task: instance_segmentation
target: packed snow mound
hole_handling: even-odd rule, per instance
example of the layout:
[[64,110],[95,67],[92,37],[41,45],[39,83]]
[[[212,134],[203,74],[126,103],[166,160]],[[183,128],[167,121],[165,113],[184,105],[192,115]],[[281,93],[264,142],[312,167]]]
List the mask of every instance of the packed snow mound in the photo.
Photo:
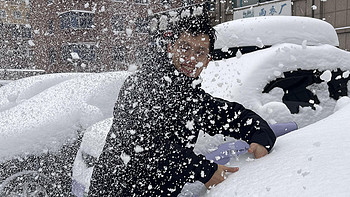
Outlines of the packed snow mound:
[[88,155],[98,159],[102,152],[107,136],[113,122],[113,118],[111,117],[97,123],[87,128],[84,134],[81,145],[74,162],[73,171],[72,175],[74,180],[78,181],[78,183],[84,186],[87,192],[90,185],[90,180],[93,172],[93,168],[86,165],[84,161],[83,155]]
[[[326,73],[339,68],[345,72],[350,70],[350,53],[329,45],[313,46],[309,46],[305,47],[301,45],[291,44],[279,44],[269,48],[246,54],[238,58],[236,57],[210,63],[208,67],[202,74],[203,79],[202,88],[213,96],[240,103],[256,112],[270,123],[295,121],[301,127],[308,125],[324,118],[333,113],[336,103],[335,99],[330,99],[327,84],[327,80],[319,84],[315,84],[311,87],[307,87],[312,91],[314,91],[320,100],[320,105],[316,106],[316,110],[306,107],[301,109],[299,114],[291,114],[286,106],[282,102],[282,98],[284,93],[282,89],[275,88],[268,93],[262,93],[266,85],[275,79],[284,77],[283,72],[295,71],[300,68],[306,70],[312,70],[317,69],[322,72]],[[341,77],[349,77],[345,75]]]
[[338,37],[333,26],[326,22],[321,20],[308,17],[288,16],[268,16],[262,17],[248,18],[226,22],[218,25],[214,27],[217,32],[217,38],[214,49],[249,46],[257,46],[261,48],[264,46],[271,46],[276,44],[287,43],[311,45],[318,45],[327,44],[335,46],[339,46]]
[[231,160],[228,166],[237,166],[241,169],[237,172],[228,176],[226,180],[211,190],[205,195],[208,197],[249,197],[254,196],[265,197],[278,197],[282,196],[291,197],[298,196],[302,197],[317,196],[330,196],[345,197],[349,195],[350,191],[348,184],[350,181],[350,172],[348,166],[350,162],[350,140],[349,136],[350,124],[349,118],[350,105],[346,105],[340,110],[326,118],[313,124],[278,138],[275,146],[270,154],[260,159],[256,159],[250,154],[243,155],[237,160]]
[[4,159],[23,154],[32,154],[58,150],[67,140],[76,138],[78,131],[82,131],[98,121],[111,117],[113,113],[113,107],[119,91],[125,79],[131,73],[125,72],[110,72],[112,73],[86,74],[55,74],[38,76],[21,79],[8,84],[0,88],[0,161]]

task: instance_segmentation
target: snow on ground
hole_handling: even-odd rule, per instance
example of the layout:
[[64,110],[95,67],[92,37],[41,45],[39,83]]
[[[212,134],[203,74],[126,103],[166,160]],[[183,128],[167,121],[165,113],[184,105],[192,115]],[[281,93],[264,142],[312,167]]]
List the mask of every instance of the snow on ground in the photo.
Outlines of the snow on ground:
[[119,90],[124,80],[130,74],[127,72],[112,72],[114,73],[91,74],[60,74],[44,75],[26,78],[12,82],[0,88],[0,161],[17,155],[39,153],[50,151],[54,151],[60,148],[63,143],[67,143],[67,140],[77,137],[77,132],[85,129],[97,122],[112,116],[113,108]]

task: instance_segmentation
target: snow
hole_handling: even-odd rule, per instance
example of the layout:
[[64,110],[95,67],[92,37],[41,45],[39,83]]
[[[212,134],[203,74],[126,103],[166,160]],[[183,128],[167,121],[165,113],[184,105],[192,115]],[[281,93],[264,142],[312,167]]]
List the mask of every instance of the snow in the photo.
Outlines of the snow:
[[132,34],[132,29],[128,28],[126,28],[126,33],[128,37],[129,35],[129,38]]
[[36,45],[34,43],[33,40],[28,40],[28,44],[33,47],[34,46]]
[[88,13],[92,13],[93,15],[94,11],[82,10],[70,10],[68,11],[60,12],[56,13],[59,15],[69,12],[75,12]]
[[[327,196],[348,196],[350,189],[347,185],[350,181],[350,173],[348,165],[350,161],[350,140],[349,136],[350,124],[348,120],[350,108],[350,97],[343,97],[336,101],[329,98],[326,82],[331,79],[331,71],[337,68],[344,69],[343,78],[349,77],[350,54],[333,46],[339,45],[333,28],[320,20],[295,17],[281,24],[282,17],[274,16],[273,18],[265,17],[245,19],[244,23],[240,20],[230,22],[217,26],[218,32],[231,32],[230,41],[219,39],[215,47],[226,51],[229,47],[242,46],[258,46],[273,45],[272,47],[244,55],[238,50],[237,57],[211,63],[202,75],[202,79],[194,80],[193,87],[202,82],[202,88],[214,96],[241,103],[257,112],[270,123],[296,121],[300,129],[279,138],[270,154],[260,159],[256,159],[250,154],[242,155],[238,158],[234,158],[226,165],[240,167],[239,171],[233,174],[228,174],[225,181],[208,191],[198,181],[193,189],[207,197],[216,196]],[[99,156],[113,120],[112,115],[114,103],[123,82],[130,72],[114,72],[112,73],[68,73],[36,76],[10,82],[0,88],[0,163],[19,155],[40,154],[50,151],[56,151],[64,144],[77,137],[78,133],[83,132],[84,136],[73,167],[73,179],[88,187],[93,168],[87,168],[81,155]],[[319,68],[323,73],[321,77],[325,82],[308,88],[317,93],[321,102],[315,109],[302,108],[299,114],[290,114],[289,109],[280,101],[284,93],[281,88],[275,88],[268,94],[262,94],[263,87],[270,81],[278,77],[283,77],[283,73],[297,68],[310,69]],[[215,149],[220,144],[232,140],[221,135],[211,136],[200,133],[195,149],[195,153],[207,153]],[[125,164],[129,162],[130,156],[124,153],[121,156]],[[168,24],[161,18],[160,28],[166,28]],[[193,129],[193,121],[185,123],[188,129]],[[275,28],[263,29],[267,22]],[[139,152],[143,151],[142,147],[136,145],[135,150]],[[130,71],[136,71],[137,65],[132,65]],[[282,39],[292,44],[279,44]],[[258,37],[253,33],[258,30],[262,32]],[[137,135],[135,131],[131,130],[131,135]],[[172,81],[164,76],[167,81]]]
[[258,47],[274,45],[280,43],[286,43],[301,44],[306,39],[308,45],[316,45],[327,44],[335,46],[339,46],[339,43],[337,35],[333,27],[328,23],[324,21],[307,17],[287,16],[269,16],[263,17],[248,18],[226,22],[213,27],[216,29],[218,38],[215,44],[215,49],[219,49],[226,47],[258,46]]
[[82,153],[84,153],[98,158],[101,153],[103,149],[105,140],[113,121],[113,117],[111,117],[104,120],[94,124],[85,131],[84,136],[82,140],[81,145],[76,158],[74,162],[73,171],[73,179],[78,180],[81,185],[89,186],[91,177],[93,172],[93,168],[87,168],[82,157]]
[[[82,153],[97,157],[103,149],[103,144],[112,123],[112,113],[114,102],[120,87],[129,72],[116,72],[97,74],[57,74],[37,76],[14,81],[0,88],[0,161],[13,156],[28,153],[35,153],[39,154],[43,151],[58,149],[67,139],[76,137],[77,130],[83,130],[84,136],[73,169],[73,178],[84,185],[88,185],[92,172],[92,168],[81,168],[86,165],[81,157]],[[333,110],[328,117],[279,138],[271,153],[262,159],[254,159],[252,155],[247,154],[231,160],[227,165],[241,167],[238,172],[228,175],[224,182],[208,191],[203,188],[203,184],[196,183],[194,189],[206,196],[291,196],[347,196],[350,191],[346,185],[350,180],[350,171],[348,170],[350,141],[348,131],[350,127],[350,123],[347,119],[350,108],[350,98],[344,97],[337,101]],[[279,56],[274,55],[273,67],[269,69],[263,66],[266,62],[263,57],[260,61],[254,60],[258,54],[249,55],[245,54],[239,59],[235,58],[209,65],[210,72],[203,75],[204,81],[214,77],[218,80],[212,83],[214,95],[229,96],[224,93],[229,83],[237,85],[236,78],[230,78],[226,75],[221,76],[216,74],[233,74],[241,77],[241,86],[250,81],[252,86],[262,82],[258,78],[263,78],[271,71],[287,69],[291,66],[288,62],[279,63]],[[224,141],[222,134],[211,137],[201,133],[195,148],[196,153],[202,153],[214,150],[216,146]],[[239,69],[225,68],[230,64],[239,64],[240,60],[249,63],[249,61],[261,62],[258,67],[244,69],[258,72],[261,77],[249,80],[244,79],[244,72]],[[304,49],[300,46],[287,44],[277,46],[261,51],[265,55],[274,54],[278,51],[287,50],[293,53],[293,51],[313,50],[316,56],[320,52],[315,46]],[[328,46],[324,46],[329,55],[340,61],[334,63],[341,66],[339,62],[347,60],[336,54],[341,50]],[[128,154],[123,154],[124,162],[128,162],[129,158]],[[269,103],[275,106],[284,104],[280,102]],[[219,80],[223,83],[221,87],[215,86]],[[250,98],[259,94],[253,90]],[[143,151],[143,147],[134,147],[139,151]],[[188,121],[187,126],[191,127],[192,123]],[[297,59],[293,64],[300,64]],[[278,111],[274,116],[281,116]],[[275,90],[277,94],[281,91]],[[216,70],[221,72],[212,72]]]
[[71,52],[71,57],[75,60],[80,59],[79,54],[75,52]]
[[[269,48],[246,54],[236,58],[232,58],[210,63],[207,69],[203,71],[202,76],[203,79],[202,88],[209,93],[216,97],[223,98],[230,101],[236,101],[253,110],[263,117],[270,123],[295,121],[301,127],[311,124],[328,116],[332,113],[336,104],[335,100],[329,98],[328,88],[326,83],[330,78],[330,71],[339,68],[345,71],[349,71],[350,53],[329,45],[311,46],[304,48],[300,45],[292,44],[278,44]],[[297,70],[298,67],[307,70],[318,69],[325,74],[321,78],[325,81],[308,87],[311,91],[315,91],[321,103],[317,107],[317,111],[310,108],[301,108],[302,113],[296,114],[290,114],[289,110],[282,102],[283,90],[276,88],[266,95],[262,93],[263,89],[270,81],[283,76],[283,72]]]
[[0,69],[0,72],[5,72],[3,71],[7,72],[5,71],[14,72],[34,72],[43,73],[47,72],[45,70],[37,69],[9,69],[5,68],[7,69]]
[[343,197],[348,196],[350,191],[348,184],[350,181],[350,172],[348,168],[350,155],[349,151],[350,145],[349,131],[350,127],[350,123],[347,119],[350,109],[350,105],[346,105],[337,112],[318,122],[281,137],[277,140],[276,145],[270,154],[260,159],[250,160],[253,156],[248,154],[243,156],[237,161],[231,161],[229,166],[237,166],[241,169],[236,173],[229,175],[226,180],[211,190],[206,196],[213,196],[217,197],[224,196],[237,196],[241,197],[250,196],[327,196],[338,196]]
[[26,78],[12,82],[0,88],[0,161],[5,160],[15,155],[32,154],[39,154],[44,152],[57,150],[70,139],[77,137],[77,132],[82,131],[97,122],[112,116],[113,107],[119,90],[124,80],[130,74],[127,72],[116,72],[114,73],[92,74],[60,74],[44,75]]
[[330,70],[326,70],[320,77],[321,79],[327,82],[329,82],[331,80],[332,74]]

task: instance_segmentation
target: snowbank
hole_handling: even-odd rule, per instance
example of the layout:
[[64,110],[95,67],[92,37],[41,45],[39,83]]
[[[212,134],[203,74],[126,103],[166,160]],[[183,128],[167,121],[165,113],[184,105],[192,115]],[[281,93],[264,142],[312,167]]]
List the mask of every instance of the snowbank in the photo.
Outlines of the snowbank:
[[350,108],[350,104],[325,119],[281,137],[277,139],[276,145],[270,154],[260,159],[251,159],[254,157],[248,154],[242,157],[237,161],[231,160],[230,166],[239,166],[240,170],[236,173],[229,175],[227,180],[223,182],[210,191],[206,196],[221,197],[233,196],[245,197],[260,196],[258,197],[301,196],[305,197],[312,196],[330,196],[345,197],[349,195],[350,191],[348,184],[350,181],[350,173],[348,165],[350,162],[350,140],[349,136],[350,124],[348,120]]

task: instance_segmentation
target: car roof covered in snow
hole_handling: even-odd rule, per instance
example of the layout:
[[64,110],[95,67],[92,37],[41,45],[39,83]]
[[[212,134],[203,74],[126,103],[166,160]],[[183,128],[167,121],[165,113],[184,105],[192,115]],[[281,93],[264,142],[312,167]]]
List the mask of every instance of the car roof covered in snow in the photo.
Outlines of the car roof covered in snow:
[[339,43],[337,35],[333,26],[326,22],[321,20],[307,17],[289,16],[267,16],[265,17],[260,17],[248,18],[226,22],[218,25],[214,27],[217,32],[217,39],[215,43],[215,49],[250,46],[257,46],[261,48],[264,46],[271,46],[275,44],[284,43],[302,44],[304,41],[309,46],[327,44],[335,46],[339,46]]
[[126,77],[130,75],[130,72],[122,71],[117,72],[99,73],[63,73],[49,74],[25,78],[11,82],[0,88],[0,163],[16,156],[22,156],[28,154],[41,154],[48,151],[53,152],[58,150],[71,139],[76,139],[78,131],[82,131],[99,121],[113,116],[113,107],[119,91]]

